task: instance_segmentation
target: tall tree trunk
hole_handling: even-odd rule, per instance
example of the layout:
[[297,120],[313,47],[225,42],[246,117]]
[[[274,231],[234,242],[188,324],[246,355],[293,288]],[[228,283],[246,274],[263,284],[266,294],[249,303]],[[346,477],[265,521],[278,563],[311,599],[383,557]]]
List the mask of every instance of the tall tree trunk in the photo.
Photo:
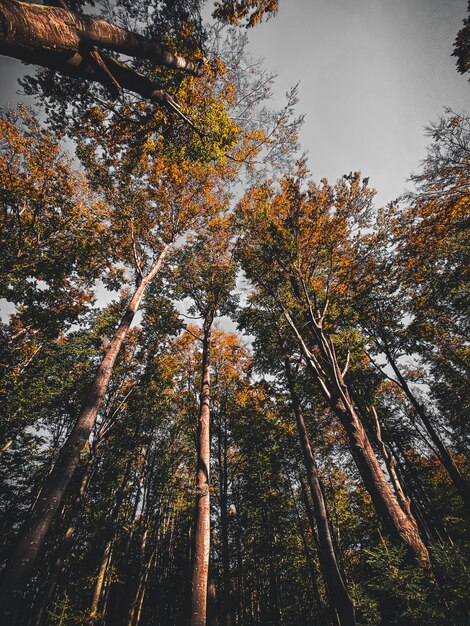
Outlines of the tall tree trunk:
[[[316,611],[315,614],[315,622],[321,626],[321,619],[325,612],[325,608],[321,598],[318,586],[317,572],[304,529],[296,497],[290,476],[287,468],[285,468],[286,475],[290,490],[296,516],[298,526],[304,549],[305,556],[312,584],[313,594],[314,594]],[[316,528],[312,523],[312,534],[316,535]]]
[[330,532],[328,515],[321,487],[320,478],[304,421],[300,406],[300,401],[296,392],[289,359],[285,356],[285,370],[297,425],[298,432],[306,469],[309,487],[314,507],[314,513],[318,535],[320,565],[327,589],[329,601],[332,610],[337,616],[340,626],[352,626],[356,625],[353,601],[348,593],[345,582],[342,577],[338,565]]
[[227,427],[226,416],[220,415],[219,419],[218,446],[219,484],[220,514],[221,539],[222,547],[223,588],[223,607],[222,612],[224,626],[231,626],[232,620],[230,578],[230,558],[228,528],[228,479],[227,456]]
[[192,582],[192,593],[191,626],[206,626],[208,576],[210,545],[210,395],[210,335],[212,319],[205,319],[203,333],[203,347],[202,351],[200,405],[198,420],[196,491],[195,549]]
[[93,593],[92,600],[88,617],[86,621],[90,624],[94,622],[98,614],[99,605],[105,580],[106,574],[111,558],[112,546],[113,542],[110,539],[106,544],[103,553]]
[[18,612],[26,583],[30,577],[55,515],[80,461],[80,454],[92,431],[102,401],[107,391],[117,356],[126,337],[147,286],[157,274],[169,249],[166,245],[151,269],[138,286],[102,359],[90,388],[87,399],[66,441],[61,449],[57,460],[44,485],[31,513],[30,519],[20,535],[16,549],[7,567],[0,596],[1,615],[3,626],[16,626]]
[[399,386],[403,391],[419,417],[437,450],[439,460],[447,472],[458,493],[463,500],[467,508],[470,510],[470,487],[468,483],[464,478],[455,463],[450,453],[435,429],[424,407],[418,400],[414,394],[405,378],[401,372],[395,359],[386,345],[382,346],[378,344],[379,349],[383,350],[386,357],[395,374]]
[[402,509],[389,484],[380,465],[361,420],[355,408],[344,380],[344,375],[339,366],[331,339],[324,333],[321,322],[317,322],[312,315],[311,328],[318,349],[322,358],[321,363],[315,353],[310,351],[288,312],[284,310],[285,319],[291,327],[297,339],[308,368],[319,387],[321,394],[332,411],[336,414],[347,435],[352,453],[365,487],[371,497],[375,509],[387,532],[404,542],[419,564],[426,568],[430,566],[428,551],[421,537],[415,520]]
[[83,498],[87,490],[91,475],[94,462],[94,456],[90,456],[84,468],[78,491],[67,516],[70,521],[68,526],[55,551],[49,573],[45,588],[43,591],[41,601],[37,609],[34,621],[34,626],[41,626],[44,622],[47,608],[51,602],[55,592],[63,564],[72,548],[74,541],[74,535],[77,522],[77,518]]
[[374,420],[376,439],[380,449],[383,460],[384,459],[391,482],[398,500],[402,508],[408,515],[412,516],[410,505],[410,499],[406,496],[400,480],[396,470],[396,465],[393,457],[388,450],[382,437],[382,433],[379,419],[375,406],[372,406],[370,410]]
[[[89,457],[83,469],[78,488],[67,513],[68,525],[64,534],[59,539],[59,543],[53,555],[52,562],[44,591],[35,617],[34,626],[40,626],[44,621],[47,609],[54,595],[63,565],[72,549],[75,541],[75,532],[80,511],[94,472],[98,451],[104,443],[112,425],[112,421],[124,402],[135,389],[133,385],[118,407],[112,414],[100,427],[93,439]],[[135,433],[139,432],[137,427]]]

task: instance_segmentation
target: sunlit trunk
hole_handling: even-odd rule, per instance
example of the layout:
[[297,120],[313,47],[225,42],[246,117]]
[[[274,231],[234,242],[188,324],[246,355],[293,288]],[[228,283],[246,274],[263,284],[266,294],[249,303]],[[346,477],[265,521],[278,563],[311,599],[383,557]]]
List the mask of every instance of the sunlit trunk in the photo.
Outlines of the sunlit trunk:
[[74,12],[60,7],[26,3],[13,0],[0,0],[0,21],[2,25],[0,41],[0,53],[22,59],[24,55],[31,54],[39,55],[53,52],[57,54],[62,53],[64,64],[67,58],[85,47],[95,46],[127,55],[148,59],[155,64],[199,74],[200,68],[186,59],[174,55],[156,42],[107,22]]

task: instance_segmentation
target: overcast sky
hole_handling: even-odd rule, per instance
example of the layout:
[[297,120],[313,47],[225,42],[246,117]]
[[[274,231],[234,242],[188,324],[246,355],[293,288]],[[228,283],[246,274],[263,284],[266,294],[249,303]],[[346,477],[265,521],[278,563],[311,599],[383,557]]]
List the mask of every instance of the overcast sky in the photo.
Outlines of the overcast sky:
[[[309,153],[309,164],[316,178],[327,177],[332,181],[351,170],[361,170],[378,190],[378,201],[383,203],[393,199],[403,192],[407,179],[425,154],[424,126],[442,113],[444,105],[458,112],[470,112],[470,82],[455,70],[455,60],[451,55],[454,39],[466,14],[467,0],[281,0],[278,16],[250,31],[251,50],[255,56],[264,56],[268,67],[279,74],[275,100],[281,107],[284,94],[290,86],[300,81],[299,112],[307,114],[301,143]],[[17,61],[0,56],[1,105],[17,101],[17,77],[24,67]]]
[[404,191],[408,177],[425,155],[424,127],[442,113],[444,105],[458,112],[470,113],[470,82],[455,70],[455,59],[451,55],[456,34],[466,14],[467,0],[281,0],[278,16],[250,32],[253,53],[265,56],[268,67],[279,74],[277,92],[281,98],[290,85],[300,81],[299,112],[306,113],[306,122],[302,134],[302,144],[309,152],[309,164],[316,178],[325,177],[333,180],[352,170],[360,170],[371,178],[371,184],[379,190],[378,200],[383,203],[393,199]]

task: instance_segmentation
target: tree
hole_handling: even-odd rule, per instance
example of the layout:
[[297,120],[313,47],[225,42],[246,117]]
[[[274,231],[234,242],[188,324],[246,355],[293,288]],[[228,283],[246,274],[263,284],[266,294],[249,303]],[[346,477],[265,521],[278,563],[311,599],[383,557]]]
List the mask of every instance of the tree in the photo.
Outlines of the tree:
[[114,187],[116,212],[112,218],[120,238],[116,242],[121,251],[122,259],[133,264],[136,280],[135,290],[114,333],[105,350],[80,413],[36,502],[29,521],[18,538],[18,547],[9,564],[3,591],[11,600],[5,607],[5,619],[15,619],[14,614],[21,598],[23,587],[32,570],[62,499],[79,463],[81,451],[89,438],[112,375],[114,364],[147,288],[158,274],[166,257],[179,236],[191,229],[204,217],[208,204],[207,195],[212,189],[211,173],[196,163],[192,168],[188,162],[181,166],[164,159],[155,164],[147,161],[147,171],[141,171],[140,183],[145,179],[147,184],[142,195],[142,188],[133,186],[132,176],[127,185],[122,179],[119,188]]
[[[462,383],[469,371],[466,365],[468,353],[468,319],[465,303],[465,285],[468,280],[468,217],[469,195],[468,161],[470,154],[469,118],[447,111],[446,115],[428,128],[427,134],[433,139],[420,171],[411,177],[418,190],[406,199],[408,206],[397,215],[394,235],[397,247],[398,276],[404,289],[408,311],[412,318],[408,333],[422,359],[430,366],[430,390],[441,389],[439,395],[442,412],[457,431],[462,428],[458,417],[468,404],[468,396]],[[469,503],[469,488],[446,447],[440,440],[432,421],[424,408],[415,401],[414,406],[438,452],[440,458],[461,496]],[[442,394],[442,388],[446,389],[447,403]],[[452,401],[458,405],[453,410]]]
[[[352,280],[354,294],[352,300],[357,322],[366,342],[368,356],[385,379],[390,381],[402,390],[414,414],[418,417],[437,452],[438,456],[463,499],[468,502],[468,488],[448,449],[434,424],[435,418],[426,406],[425,400],[414,391],[413,381],[419,377],[420,382],[427,384],[429,379],[424,372],[418,374],[419,368],[406,363],[403,358],[420,354],[429,360],[428,350],[422,345],[426,340],[419,319],[425,320],[423,314],[425,307],[424,300],[417,306],[419,274],[413,269],[413,275],[406,279],[399,269],[400,261],[389,247],[395,220],[404,218],[403,214],[398,218],[393,210],[387,215],[385,211],[380,217],[375,234],[371,233],[361,255],[361,260],[357,265],[358,274]],[[385,358],[386,362],[394,374],[387,374],[385,367],[378,364],[381,358]],[[418,239],[421,224],[416,224],[412,237]],[[411,255],[413,264],[417,263],[417,251]],[[430,323],[432,316],[428,314],[426,318],[426,326]],[[443,335],[439,334],[439,340],[445,342]],[[408,288],[413,294],[413,299],[407,292]],[[437,278],[436,271],[433,275],[433,281]],[[409,321],[412,314],[413,322]],[[430,332],[433,326],[428,326]]]
[[273,308],[281,312],[297,340],[305,362],[326,403],[337,416],[347,434],[352,452],[364,483],[386,528],[405,543],[423,566],[428,566],[429,558],[414,519],[401,508],[386,479],[366,432],[346,379],[350,356],[344,353],[341,365],[333,337],[342,331],[341,314],[341,298],[344,291],[344,277],[349,273],[349,265],[356,242],[360,239],[359,228],[366,226],[371,204],[371,192],[357,174],[344,178],[332,189],[325,180],[320,186],[310,184],[306,192],[302,192],[299,180],[289,178],[282,180],[280,192],[276,193],[267,185],[253,189],[247,194],[238,207],[239,224],[242,234],[239,241],[239,253],[243,268],[248,276],[272,303]]
[[181,253],[177,278],[177,294],[182,297],[190,297],[194,303],[190,311],[199,315],[202,319],[202,331],[201,336],[202,350],[200,370],[200,389],[197,436],[196,503],[194,542],[195,547],[192,584],[191,626],[202,626],[206,625],[210,540],[210,381],[211,343],[211,330],[216,315],[224,312],[235,280],[235,270],[230,251],[231,219],[227,216],[215,216],[203,232],[189,243]]
[[[324,497],[324,491],[317,462],[311,444],[302,409],[301,399],[298,391],[300,386],[297,378],[300,362],[295,344],[289,336],[288,329],[270,311],[260,307],[255,309],[253,305],[239,316],[239,321],[245,330],[256,336],[259,358],[256,362],[265,363],[264,367],[258,365],[261,371],[267,371],[272,375],[283,375],[296,423],[300,447],[307,476],[307,482],[313,504],[313,515],[317,536],[316,542],[319,554],[320,568],[326,587],[333,623],[346,624],[355,624],[354,607],[353,601],[349,595],[346,584],[338,562],[330,529],[331,524]],[[273,342],[273,330],[278,342]]]
[[[457,57],[456,66],[457,64],[457,70],[462,74],[467,73],[470,69],[470,18],[468,17],[463,20],[463,26],[457,34],[454,44],[454,50],[452,54]],[[470,2],[468,5],[468,11],[470,14]]]
[[[19,417],[30,413],[16,404],[11,394],[22,387],[31,367],[51,343],[60,342],[74,324],[81,323],[89,316],[94,297],[94,282],[108,274],[112,261],[108,251],[111,240],[108,226],[109,208],[97,194],[93,192],[84,176],[76,174],[54,135],[41,127],[36,116],[25,107],[20,106],[17,112],[5,110],[0,122],[0,192],[2,200],[0,270],[2,278],[1,296],[15,308],[8,325],[4,325],[2,342],[4,351],[8,351],[10,363],[2,385],[2,393],[6,401],[10,398],[8,413],[2,422],[2,445],[15,438],[27,424],[27,420]],[[30,378],[27,385],[34,385]]]

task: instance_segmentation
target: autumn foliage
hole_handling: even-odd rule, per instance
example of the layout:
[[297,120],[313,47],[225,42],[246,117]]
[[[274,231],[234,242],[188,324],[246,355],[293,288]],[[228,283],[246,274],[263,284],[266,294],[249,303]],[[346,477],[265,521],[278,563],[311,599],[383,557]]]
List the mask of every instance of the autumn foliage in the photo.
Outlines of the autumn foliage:
[[[234,30],[225,35],[203,31],[197,2],[133,4],[123,0],[108,9],[149,36],[168,30],[167,48],[198,58],[206,45],[205,67],[191,76],[152,67],[147,57],[131,65],[178,99],[178,111],[129,94],[113,101],[98,80],[86,85],[45,71],[24,81],[27,92],[43,99],[48,113],[43,118],[25,106],[3,110],[0,119],[0,295],[6,306],[0,329],[0,398],[1,624],[20,626],[100,624],[104,626],[207,625],[415,626],[468,624],[470,468],[468,456],[468,255],[470,119],[450,110],[428,128],[429,153],[412,177],[413,191],[384,207],[377,206],[374,189],[360,172],[348,172],[337,181],[315,180],[299,147],[295,89],[280,112],[266,107],[272,77],[246,55],[246,39]],[[215,14],[220,21],[251,27],[278,11],[277,1],[216,2]]]

